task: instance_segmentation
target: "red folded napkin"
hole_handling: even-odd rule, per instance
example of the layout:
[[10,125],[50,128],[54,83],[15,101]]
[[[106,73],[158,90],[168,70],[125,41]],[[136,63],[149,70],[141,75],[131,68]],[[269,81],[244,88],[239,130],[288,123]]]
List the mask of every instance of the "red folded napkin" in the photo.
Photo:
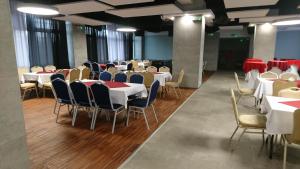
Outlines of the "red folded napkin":
[[296,100],[298,101],[291,101],[279,102],[279,103],[294,107],[298,109],[300,109],[300,100]]
[[127,87],[131,87],[126,84],[121,82],[118,82],[106,81],[105,84],[107,86],[110,88],[116,88]]
[[85,85],[89,87],[95,83],[97,82],[93,81],[91,82],[83,82]]

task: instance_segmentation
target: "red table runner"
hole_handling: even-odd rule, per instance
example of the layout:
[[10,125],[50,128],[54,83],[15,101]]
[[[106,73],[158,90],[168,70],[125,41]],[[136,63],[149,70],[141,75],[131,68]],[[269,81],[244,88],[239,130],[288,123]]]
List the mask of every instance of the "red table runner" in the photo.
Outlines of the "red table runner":
[[244,61],[243,68],[244,73],[247,73],[252,70],[257,69],[259,72],[260,73],[266,72],[265,71],[267,67],[267,65],[265,63],[257,61],[246,61],[245,63]]
[[103,71],[104,70],[106,69],[106,64],[99,64],[99,65]]
[[268,67],[268,70],[272,69],[273,67],[277,67],[283,71],[286,71],[289,67],[288,62],[286,61],[272,60],[274,61],[268,61],[268,65],[267,63]]
[[[105,85],[110,88],[116,88],[127,87],[131,87],[126,84],[121,82],[119,82],[105,81]],[[93,82],[83,82],[85,85],[89,87],[95,83],[98,83],[95,81],[91,81]]]
[[294,107],[298,109],[300,109],[300,100],[296,101],[291,101],[279,102],[279,103]]
[[299,68],[297,69],[300,69],[300,60],[285,60],[288,62],[288,66],[295,65]]
[[246,62],[249,61],[252,62],[250,61],[257,62],[263,62],[263,60],[262,59],[254,58],[248,58],[244,61]]

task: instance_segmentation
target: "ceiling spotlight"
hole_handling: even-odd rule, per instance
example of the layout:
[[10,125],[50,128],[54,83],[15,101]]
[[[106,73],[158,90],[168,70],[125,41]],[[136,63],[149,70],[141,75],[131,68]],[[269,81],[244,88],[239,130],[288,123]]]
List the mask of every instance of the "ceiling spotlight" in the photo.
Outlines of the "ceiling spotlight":
[[37,4],[27,3],[22,3],[17,5],[17,10],[20,12],[29,14],[40,15],[58,15],[59,13],[57,8],[49,6]]
[[255,24],[251,23],[250,25],[249,23],[249,27],[255,27]]
[[171,19],[170,20],[174,21],[175,19],[175,17],[173,16],[169,18]]
[[210,18],[214,16],[210,13],[206,13],[208,14],[204,14],[203,16],[209,18]]
[[116,31],[125,32],[134,32],[137,30],[135,28],[129,27],[121,27],[116,29],[118,30]]
[[291,18],[293,19],[278,20],[272,23],[272,25],[278,26],[291,25],[296,25],[300,24],[300,18]]

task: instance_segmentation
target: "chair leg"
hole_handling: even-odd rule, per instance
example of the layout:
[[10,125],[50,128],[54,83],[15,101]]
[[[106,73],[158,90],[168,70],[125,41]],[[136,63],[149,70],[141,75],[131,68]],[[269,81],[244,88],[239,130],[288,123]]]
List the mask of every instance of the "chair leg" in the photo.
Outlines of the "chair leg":
[[115,126],[117,113],[118,112],[114,112],[114,117],[112,130],[112,134],[114,134]]
[[23,93],[22,101],[23,100],[24,100],[27,90],[26,88]]
[[57,114],[54,112],[56,111],[57,101],[55,101],[55,106],[54,107],[53,114]]
[[242,95],[240,93],[236,102],[236,104],[238,104],[240,100]]
[[35,90],[37,98],[39,98],[38,89],[35,85]]
[[75,110],[73,114],[72,125],[74,128],[75,124],[75,123],[78,111],[78,106],[75,106]]
[[238,142],[240,142],[241,138],[244,134],[246,132],[247,128],[245,128],[240,136],[238,140]]
[[92,117],[90,129],[93,130],[94,130],[97,117],[98,113],[98,108],[95,108],[94,113],[93,111]]
[[182,95],[182,93],[180,87],[178,85],[178,90],[181,97]]
[[45,92],[46,90],[44,86],[43,87],[43,97],[45,97]]
[[143,111],[142,109],[145,120],[146,125],[148,130],[150,130],[150,129],[147,118],[144,108]]
[[230,140],[231,142],[233,138],[239,128],[239,126],[237,126],[230,138]]
[[127,127],[129,123],[130,113],[131,107],[128,107],[127,110],[127,116],[126,125]]
[[178,100],[179,96],[178,95],[175,87],[173,87],[173,89]]
[[283,165],[283,169],[286,169],[286,165],[287,151],[287,143],[288,145],[287,141],[284,141],[284,152]]
[[58,121],[59,114],[60,112],[61,104],[59,104],[57,115],[56,120],[56,124]]
[[263,144],[264,146],[265,140],[265,132],[263,128],[262,133]]
[[155,109],[153,104],[151,104],[151,105],[153,112],[154,115],[157,122],[158,124],[158,120]]

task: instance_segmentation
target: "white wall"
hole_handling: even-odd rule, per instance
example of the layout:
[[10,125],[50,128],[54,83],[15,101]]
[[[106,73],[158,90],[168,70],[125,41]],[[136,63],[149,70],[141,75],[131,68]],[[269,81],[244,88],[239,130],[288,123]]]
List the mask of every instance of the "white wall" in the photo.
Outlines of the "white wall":
[[205,70],[213,71],[217,71],[218,65],[219,50],[220,34],[219,32],[215,32],[217,33],[210,34],[206,34],[205,39],[204,52],[204,56],[203,61],[206,62],[207,62],[206,68]]

